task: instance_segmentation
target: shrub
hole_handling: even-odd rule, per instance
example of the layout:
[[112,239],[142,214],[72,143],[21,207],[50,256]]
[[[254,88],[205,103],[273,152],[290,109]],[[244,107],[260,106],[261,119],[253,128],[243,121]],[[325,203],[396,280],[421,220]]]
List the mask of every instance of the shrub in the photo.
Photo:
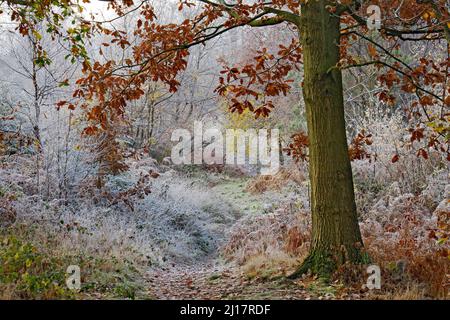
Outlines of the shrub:
[[[67,299],[116,298],[134,298],[142,296],[140,272],[134,262],[135,258],[129,252],[129,260],[122,257],[118,258],[111,253],[90,251],[89,247],[77,246],[67,248],[66,238],[68,234],[81,231],[74,229],[56,232],[50,228],[34,227],[24,224],[16,224],[3,230],[0,235],[0,297],[4,299]],[[81,272],[81,290],[78,292],[70,290],[66,285],[67,276],[66,272],[68,265],[79,265]]]
[[240,223],[234,226],[230,231],[229,240],[221,249],[222,256],[229,261],[233,261],[242,266],[244,271],[251,277],[265,277],[276,275],[285,274],[297,265],[299,260],[306,255],[309,244],[309,238],[310,220],[307,212],[297,212],[289,206],[277,210],[273,213],[261,215],[248,216]]
[[63,268],[64,262],[57,257],[51,257],[40,251],[31,242],[25,242],[12,235],[0,236],[0,292],[2,292],[2,298],[39,299],[73,298],[73,293],[68,290],[65,284],[66,274]]

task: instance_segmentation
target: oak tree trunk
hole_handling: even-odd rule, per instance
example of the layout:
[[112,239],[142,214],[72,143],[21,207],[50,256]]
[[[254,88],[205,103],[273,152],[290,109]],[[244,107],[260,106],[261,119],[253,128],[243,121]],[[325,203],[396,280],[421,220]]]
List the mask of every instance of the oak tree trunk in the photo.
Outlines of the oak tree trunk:
[[299,27],[300,39],[303,48],[304,70],[304,78],[303,91],[306,108],[309,141],[312,224],[312,242],[309,256],[295,273],[290,277],[295,277],[309,271],[322,276],[327,277],[341,264],[348,261],[357,263],[363,261],[361,236],[359,228],[354,194],[352,174],[346,137],[344,114],[343,87],[341,71],[336,67],[340,59],[339,44],[340,36],[339,17],[328,12],[326,5],[328,1],[324,0],[312,0],[302,6],[301,21]]

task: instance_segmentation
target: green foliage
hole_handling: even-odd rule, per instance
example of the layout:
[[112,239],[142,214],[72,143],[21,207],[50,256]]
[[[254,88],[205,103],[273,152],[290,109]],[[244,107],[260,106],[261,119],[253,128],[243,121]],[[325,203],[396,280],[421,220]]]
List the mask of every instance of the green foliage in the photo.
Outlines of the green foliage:
[[[89,59],[87,51],[85,47],[85,41],[92,33],[92,24],[84,19],[82,15],[85,9],[81,4],[89,1],[85,0],[47,1],[38,0],[36,1],[30,1],[24,6],[22,2],[11,1],[5,11],[0,10],[0,15],[4,14],[9,16],[12,21],[19,23],[18,32],[24,36],[32,36],[37,45],[38,52],[35,62],[38,66],[43,67],[51,64],[51,59],[48,57],[45,49],[41,47],[40,42],[43,37],[43,33],[47,33],[54,41],[57,38],[64,41],[67,45],[70,51],[71,60],[74,64],[77,60],[82,60],[84,68],[89,66]],[[71,27],[67,28],[67,23],[71,23]],[[44,28],[42,32],[38,31],[42,27]]]
[[[119,259],[110,254],[90,254],[81,248],[72,252],[68,251],[60,246],[58,235],[48,230],[44,231],[36,227],[31,227],[23,225],[15,225],[0,231],[0,299],[87,299],[100,297],[125,299],[148,298],[141,293],[143,288],[136,283],[143,281],[139,277],[139,271],[129,259]],[[78,292],[70,290],[66,285],[67,274],[66,270],[69,265],[79,265],[81,272],[81,290]]]
[[44,253],[39,251],[32,243],[23,241],[12,235],[0,236],[0,288],[10,285],[14,286],[20,298],[73,298],[73,293],[68,290],[65,284],[65,272],[62,261],[58,258],[49,256]]

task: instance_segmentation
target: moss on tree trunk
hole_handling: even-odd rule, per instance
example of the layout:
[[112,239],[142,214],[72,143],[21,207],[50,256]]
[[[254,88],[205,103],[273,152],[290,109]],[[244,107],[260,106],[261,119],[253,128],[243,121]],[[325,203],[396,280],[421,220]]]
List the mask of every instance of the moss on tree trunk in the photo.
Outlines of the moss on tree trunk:
[[324,0],[313,0],[302,6],[301,21],[299,27],[300,39],[302,43],[304,60],[304,78],[303,91],[306,108],[309,140],[311,193],[312,227],[312,242],[309,256],[291,278],[301,275],[309,270],[323,277],[328,277],[341,264],[345,262],[361,263],[364,259],[361,253],[362,245],[362,240],[358,223],[350,161],[348,154],[344,115],[343,87],[341,71],[336,67],[340,59],[339,44],[340,36],[339,17],[328,12],[326,5],[328,1]]

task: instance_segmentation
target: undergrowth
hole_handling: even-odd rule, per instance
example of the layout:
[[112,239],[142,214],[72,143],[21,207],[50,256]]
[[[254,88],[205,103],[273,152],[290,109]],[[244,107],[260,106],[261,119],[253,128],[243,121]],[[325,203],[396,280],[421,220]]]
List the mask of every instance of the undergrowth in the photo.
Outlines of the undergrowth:
[[[133,263],[116,257],[87,251],[82,248],[75,248],[69,250],[61,245],[61,236],[38,227],[21,224],[16,224],[2,230],[0,234],[0,299],[7,299],[114,299],[118,298],[125,299],[145,298],[140,277],[140,273]],[[65,284],[69,275],[66,271],[69,265],[76,265],[80,267],[81,273],[81,290],[72,290]]]

